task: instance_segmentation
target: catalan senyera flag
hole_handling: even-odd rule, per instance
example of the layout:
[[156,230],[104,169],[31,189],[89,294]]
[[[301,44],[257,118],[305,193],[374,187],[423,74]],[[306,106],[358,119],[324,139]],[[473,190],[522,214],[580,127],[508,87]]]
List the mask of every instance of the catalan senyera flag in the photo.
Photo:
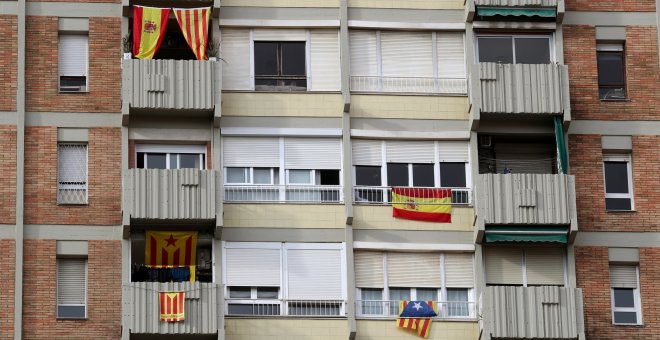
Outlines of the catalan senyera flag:
[[392,198],[393,216],[408,219],[447,223],[451,223],[452,199],[452,193],[451,189],[435,188],[394,187],[392,187]]
[[206,49],[208,34],[208,24],[212,7],[206,7],[204,8],[194,8],[188,9],[174,8],[173,10],[185,38],[198,60],[207,60]]
[[185,296],[185,292],[159,292],[160,314],[160,320],[166,322],[174,322],[183,321],[185,317],[184,304]]
[[140,6],[134,5],[133,30],[133,54],[136,58],[143,59],[152,59],[161,44],[167,24],[170,10],[169,8],[157,8]]
[[196,244],[198,235],[196,231],[146,231],[145,264],[148,266],[161,268],[164,267],[190,267],[190,281],[195,281],[196,249]]
[[437,304],[433,301],[400,301],[399,306],[399,318],[396,322],[398,327],[417,332],[420,337],[427,338],[429,334],[432,320],[431,318],[437,316]]

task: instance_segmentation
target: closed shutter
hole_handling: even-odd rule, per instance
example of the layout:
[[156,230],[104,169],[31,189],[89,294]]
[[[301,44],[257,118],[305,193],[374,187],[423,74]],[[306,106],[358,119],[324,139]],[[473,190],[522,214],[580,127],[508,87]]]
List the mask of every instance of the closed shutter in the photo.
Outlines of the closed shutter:
[[222,78],[224,90],[252,90],[253,82],[250,77],[251,62],[249,33],[249,29],[231,29],[223,28],[221,31],[221,54],[225,64],[222,68],[223,76]]
[[340,74],[341,76],[338,34],[338,30],[313,30],[311,33],[311,89],[313,91],[340,91]]
[[463,33],[459,32],[438,32],[436,35],[436,42],[438,65],[438,78],[448,78],[452,79],[459,78],[466,79],[466,68],[463,38]]
[[470,288],[474,286],[473,254],[445,254],[445,286],[451,288]]
[[522,173],[545,174],[552,173],[553,169],[553,157],[555,157],[556,150],[552,145],[536,144],[495,143],[496,167],[498,173],[503,173],[506,167],[513,173]]
[[223,137],[223,166],[228,167],[280,167],[280,147],[279,138],[271,137]]
[[86,305],[86,259],[57,259],[57,305]]
[[227,286],[243,286],[247,287],[262,286],[280,286],[280,274],[281,270],[280,265],[281,254],[279,249],[248,249],[228,248],[226,251],[226,278]]
[[469,142],[465,141],[440,141],[438,149],[440,162],[469,162]]
[[523,285],[522,261],[523,257],[523,252],[521,248],[486,248],[485,251],[486,273],[486,284],[500,284]]
[[431,33],[401,32],[381,32],[382,70],[383,77],[433,77],[433,66],[432,37]]
[[564,285],[564,262],[562,249],[558,248],[530,248],[525,250],[525,258],[527,274],[527,285]]
[[414,287],[437,288],[441,288],[440,265],[440,254],[418,253],[387,253],[387,267],[388,283],[389,287],[399,287],[410,288]]
[[61,184],[87,184],[87,173],[88,169],[87,162],[87,145],[81,144],[58,144],[58,182]]
[[350,31],[350,76],[378,76],[378,57],[376,31]]
[[352,140],[352,161],[353,165],[378,166],[382,166],[382,142],[377,140]]
[[285,138],[284,143],[285,153],[284,157],[285,161],[285,167],[288,169],[341,169],[341,140],[337,138]]
[[254,29],[253,34],[253,40],[256,41],[306,41],[306,31],[303,29]]
[[88,64],[88,35],[60,35],[59,38],[58,54],[59,62],[59,76],[87,76]]
[[609,271],[610,269],[610,284],[612,288],[638,288],[637,271],[637,266],[627,265],[616,265],[610,264]]
[[386,141],[386,152],[387,162],[402,163],[435,163],[434,151],[435,152],[434,142],[430,141]]
[[315,300],[328,299],[342,299],[342,275],[341,254],[341,250],[288,249],[287,254],[288,299],[311,299]]
[[357,288],[384,288],[384,256],[383,252],[369,251],[355,251],[354,257],[355,259],[355,283]]

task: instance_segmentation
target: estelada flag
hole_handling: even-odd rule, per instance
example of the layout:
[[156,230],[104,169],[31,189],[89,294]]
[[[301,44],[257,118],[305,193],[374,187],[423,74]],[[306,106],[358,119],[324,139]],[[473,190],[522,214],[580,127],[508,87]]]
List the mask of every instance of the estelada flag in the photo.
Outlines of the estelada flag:
[[427,338],[430,332],[431,322],[432,322],[431,318],[437,316],[437,304],[433,301],[400,301],[399,306],[399,318],[396,322],[398,327],[417,332],[420,337]]
[[159,48],[161,44],[167,24],[170,10],[169,8],[158,8],[139,6],[134,5],[133,30],[133,54],[136,58],[143,59],[152,59],[154,55]]
[[166,322],[174,322],[183,321],[185,317],[184,303],[185,297],[185,292],[159,292],[160,316],[160,320]]
[[207,60],[206,49],[208,34],[208,24],[212,7],[206,7],[204,8],[196,8],[188,9],[174,8],[173,10],[182,31],[187,42],[193,51],[198,60]]
[[190,267],[190,281],[195,281],[196,249],[196,244],[198,235],[196,231],[187,231],[183,232],[177,231],[146,231],[145,264],[152,267]]
[[448,223],[451,223],[452,199],[452,193],[451,189],[435,188],[394,187],[392,187],[392,198],[393,216],[406,219]]

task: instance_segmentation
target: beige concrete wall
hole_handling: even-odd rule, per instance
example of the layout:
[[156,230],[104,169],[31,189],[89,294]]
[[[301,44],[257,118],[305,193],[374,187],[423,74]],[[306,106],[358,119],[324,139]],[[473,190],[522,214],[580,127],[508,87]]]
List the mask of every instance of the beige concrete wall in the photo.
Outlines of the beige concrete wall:
[[453,207],[452,212],[452,223],[439,223],[409,220],[392,217],[392,206],[387,206],[354,205],[354,214],[353,227],[356,229],[384,229],[407,230],[437,230],[460,231],[473,231],[474,209],[467,207]]
[[[325,0],[321,1],[315,0],[222,0],[222,7],[240,6],[247,7],[339,7],[340,1],[338,0]],[[429,2],[432,0],[424,1],[425,2]],[[448,0],[444,0],[443,2]]]
[[[422,9],[463,9],[464,4],[463,0],[408,0],[404,1],[398,0],[348,0],[348,7],[377,8],[399,8]],[[223,5],[224,7],[224,0]]]
[[256,92],[244,93],[238,93],[226,92],[222,94],[222,116],[299,116],[322,117],[341,117],[343,109],[343,100],[341,94],[329,93],[260,93]]
[[348,339],[349,333],[347,320],[315,319],[313,320],[307,319],[239,319],[225,318],[225,340],[335,340]]
[[467,120],[469,117],[467,97],[418,96],[367,95],[351,95],[351,117],[374,118],[431,119],[463,119]]
[[224,204],[224,227],[244,227],[261,228],[265,227],[276,228],[344,228],[346,220],[344,205],[281,204]]
[[[401,329],[397,327],[394,320],[357,320],[357,340],[389,340],[420,339],[416,332]],[[433,340],[475,340],[479,339],[479,328],[477,322],[457,322],[435,321],[431,325],[431,330],[428,339]]]

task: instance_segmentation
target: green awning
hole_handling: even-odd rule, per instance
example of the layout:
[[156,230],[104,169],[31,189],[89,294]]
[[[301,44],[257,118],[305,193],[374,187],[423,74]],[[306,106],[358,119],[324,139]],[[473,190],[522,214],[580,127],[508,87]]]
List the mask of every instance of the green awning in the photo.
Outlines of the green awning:
[[525,16],[529,17],[536,16],[546,18],[552,18],[556,17],[556,9],[550,8],[544,8],[538,9],[530,8],[504,8],[478,7],[476,10],[476,15],[479,16],[489,17],[494,16]]
[[557,151],[557,164],[559,173],[568,174],[568,166],[569,168],[568,159],[568,155],[566,143],[563,128],[562,116],[555,116],[554,119],[555,132]]
[[487,226],[485,232],[485,243],[502,242],[546,242],[567,244],[568,227],[539,227],[517,226]]

